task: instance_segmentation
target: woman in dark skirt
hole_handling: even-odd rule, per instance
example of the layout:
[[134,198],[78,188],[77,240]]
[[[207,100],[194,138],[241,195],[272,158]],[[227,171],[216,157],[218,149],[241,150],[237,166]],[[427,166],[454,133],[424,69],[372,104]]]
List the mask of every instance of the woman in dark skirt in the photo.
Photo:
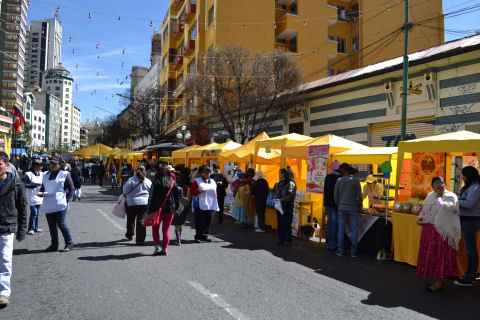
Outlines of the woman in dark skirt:
[[425,199],[423,209],[419,216],[417,223],[422,226],[417,268],[417,274],[422,277],[435,279],[432,283],[427,285],[427,290],[431,292],[438,292],[442,287],[444,278],[449,277],[453,277],[457,275],[457,253],[459,240],[461,235],[459,213],[459,205],[457,196],[453,193],[446,190],[445,182],[442,177],[435,177],[432,181],[432,185],[433,191],[429,193]]

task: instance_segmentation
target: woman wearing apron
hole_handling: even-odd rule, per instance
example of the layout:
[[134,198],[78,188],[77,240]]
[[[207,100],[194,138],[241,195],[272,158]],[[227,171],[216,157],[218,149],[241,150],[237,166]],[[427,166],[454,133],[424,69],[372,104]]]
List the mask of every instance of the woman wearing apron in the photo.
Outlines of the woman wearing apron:
[[43,177],[41,192],[44,192],[44,198],[40,210],[41,212],[46,214],[48,224],[51,237],[51,245],[44,251],[48,252],[57,251],[59,243],[58,238],[58,233],[57,226],[60,230],[65,240],[65,247],[61,252],[68,252],[73,246],[73,242],[68,228],[65,222],[65,217],[69,207],[68,203],[72,198],[75,190],[72,179],[69,172],[60,170],[62,160],[58,157],[52,157],[49,165],[50,169]]
[[43,179],[42,164],[41,160],[35,160],[33,163],[33,167],[31,171],[26,172],[25,177],[25,186],[27,190],[27,200],[30,207],[30,214],[29,219],[28,230],[27,234],[32,235],[42,231],[39,227],[38,221],[39,211],[40,207],[42,203],[42,198],[37,195],[40,190],[42,183]]

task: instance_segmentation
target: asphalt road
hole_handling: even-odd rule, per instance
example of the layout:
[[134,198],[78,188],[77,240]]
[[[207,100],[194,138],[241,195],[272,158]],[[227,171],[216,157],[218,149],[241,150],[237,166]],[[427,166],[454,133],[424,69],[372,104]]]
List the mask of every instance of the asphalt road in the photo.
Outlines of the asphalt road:
[[[67,219],[76,246],[70,253],[43,253],[49,242],[48,232],[27,237],[26,241],[15,244],[13,269],[11,305],[0,311],[0,319],[397,319],[478,319],[480,315],[480,285],[473,288],[457,288],[448,280],[442,293],[429,293],[424,290],[425,281],[416,276],[414,267],[389,261],[379,262],[369,257],[351,258],[347,256],[339,257],[318,244],[295,240],[290,248],[275,246],[275,233],[258,234],[248,229],[238,229],[228,217],[223,225],[213,224],[213,242],[196,244],[192,241],[194,233],[189,221],[183,232],[184,244],[179,247],[171,244],[168,256],[152,256],[153,244],[149,231],[146,245],[140,247],[122,239],[125,232],[123,220],[115,217],[110,213],[118,193],[98,186],[84,186],[85,199],[72,203]],[[43,215],[40,220],[41,229],[49,230]],[[171,229],[173,243],[174,233]]]

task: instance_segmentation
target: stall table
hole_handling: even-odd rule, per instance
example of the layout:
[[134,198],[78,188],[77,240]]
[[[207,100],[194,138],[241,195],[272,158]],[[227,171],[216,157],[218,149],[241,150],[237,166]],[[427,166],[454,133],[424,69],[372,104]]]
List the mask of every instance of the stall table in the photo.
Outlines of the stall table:
[[[420,244],[421,228],[416,222],[419,217],[415,215],[402,213],[392,212],[392,216],[393,232],[392,237],[394,256],[394,260],[398,262],[404,262],[417,267],[417,262]],[[463,239],[461,239],[457,255],[458,275],[462,275],[465,273],[467,266],[467,259]],[[477,248],[480,248],[480,232],[477,238]],[[480,265],[477,271],[480,272]]]
[[273,208],[266,208],[265,215],[265,225],[271,226],[272,230],[277,230],[278,226],[277,221],[276,210]]

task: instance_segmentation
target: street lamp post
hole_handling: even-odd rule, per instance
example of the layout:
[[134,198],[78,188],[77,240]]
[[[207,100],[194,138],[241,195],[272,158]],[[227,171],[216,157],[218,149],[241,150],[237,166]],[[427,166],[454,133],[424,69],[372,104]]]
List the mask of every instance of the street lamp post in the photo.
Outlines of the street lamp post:
[[180,130],[177,132],[176,136],[179,140],[183,140],[184,145],[186,142],[187,139],[188,141],[191,137],[191,134],[189,130],[188,131],[185,125],[182,125]]

